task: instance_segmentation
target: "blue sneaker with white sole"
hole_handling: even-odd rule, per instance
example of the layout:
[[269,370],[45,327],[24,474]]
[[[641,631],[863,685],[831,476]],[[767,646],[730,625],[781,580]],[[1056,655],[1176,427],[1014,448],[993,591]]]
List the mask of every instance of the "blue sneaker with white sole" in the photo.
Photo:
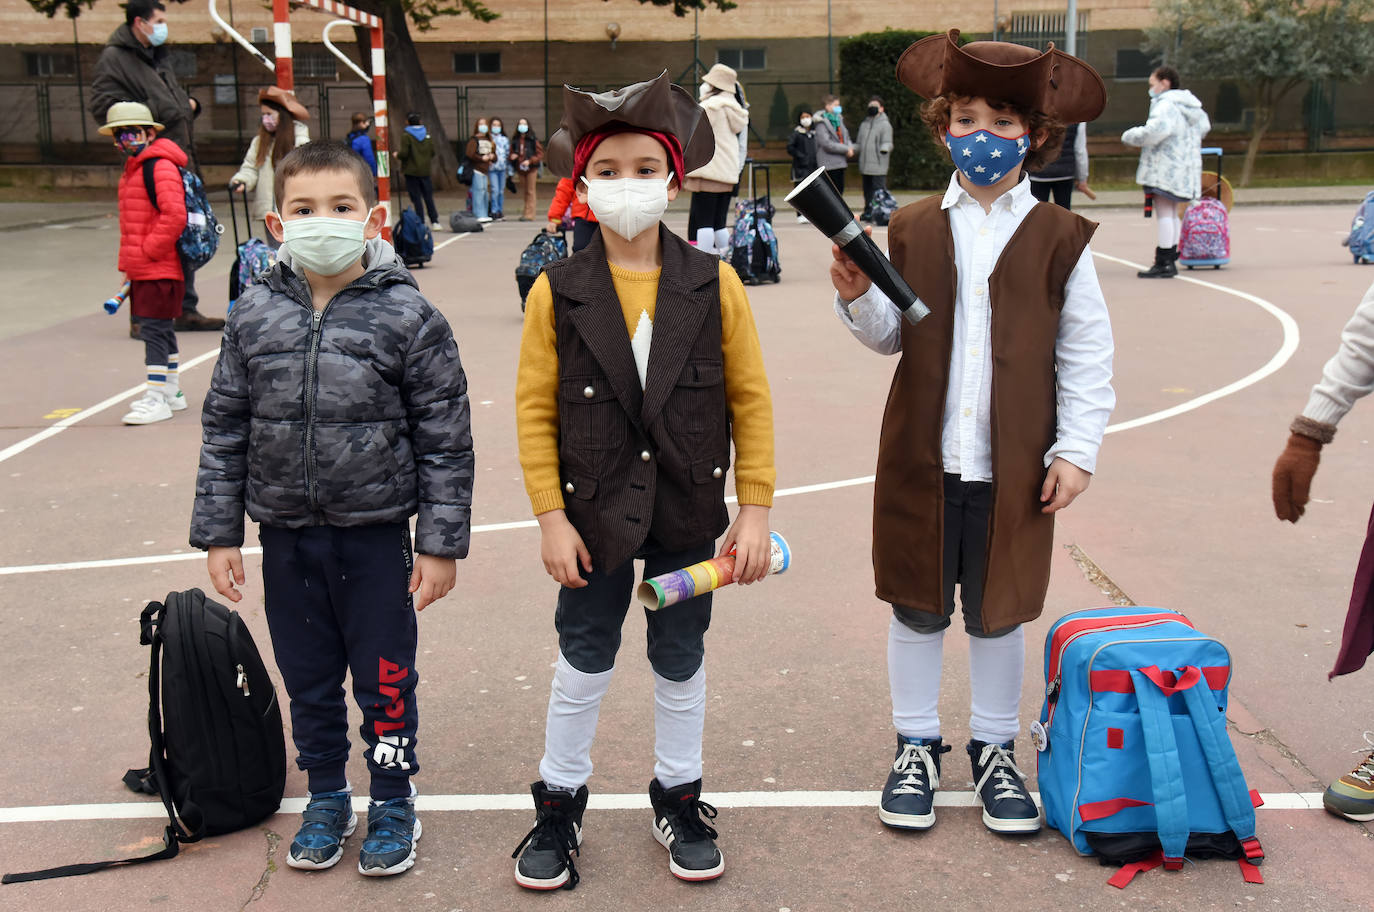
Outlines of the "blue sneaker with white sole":
[[368,808],[368,830],[360,852],[358,870],[366,876],[387,876],[402,873],[414,865],[416,854],[415,846],[421,836],[422,828],[414,810],[413,798],[401,797],[378,803],[374,801]]
[[333,867],[343,855],[343,841],[356,830],[357,818],[352,809],[350,791],[339,791],[311,795],[302,816],[302,824],[290,846],[287,858],[288,866],[304,870],[320,870]]

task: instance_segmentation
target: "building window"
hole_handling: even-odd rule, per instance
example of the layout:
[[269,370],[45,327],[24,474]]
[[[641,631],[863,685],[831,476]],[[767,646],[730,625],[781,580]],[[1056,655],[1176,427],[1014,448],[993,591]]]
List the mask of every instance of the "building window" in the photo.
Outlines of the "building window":
[[[1038,11],[1034,12],[1013,12],[1006,32],[998,37],[1003,40],[1044,51],[1050,41],[1054,42],[1056,48],[1063,49],[1066,41],[1066,28],[1067,16],[1065,12]],[[1085,52],[1085,40],[1088,30],[1088,13],[1082,10],[1078,14],[1075,55],[1083,59]]]
[[1116,52],[1116,71],[1115,78],[1119,80],[1144,80],[1149,78],[1154,69],[1154,63],[1150,57],[1140,50],[1133,48],[1119,48]]
[[264,44],[268,42],[269,38],[268,28],[264,27],[252,27],[250,31],[250,41],[254,44]]
[[717,62],[730,67],[738,71],[760,71],[766,69],[766,53],[764,48],[751,48],[729,49],[722,48],[717,50]]
[[35,53],[25,53],[25,57],[28,76],[36,78],[63,77],[73,76],[75,72],[74,54]]
[[293,68],[296,76],[307,78],[337,78],[338,72],[338,59],[328,52],[296,53]]
[[453,54],[453,69],[456,74],[493,74],[501,72],[501,52],[460,52]]

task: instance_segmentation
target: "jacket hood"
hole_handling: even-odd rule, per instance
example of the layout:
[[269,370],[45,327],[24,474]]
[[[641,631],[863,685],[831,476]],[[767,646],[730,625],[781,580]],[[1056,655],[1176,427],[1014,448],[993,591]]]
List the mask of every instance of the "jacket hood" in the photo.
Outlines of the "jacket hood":
[[403,130],[417,141],[421,142],[425,141],[428,135],[427,128],[425,125],[407,125]]
[[[406,284],[418,289],[418,285],[409,271],[397,257],[393,247],[379,235],[366,242],[362,259],[365,271],[364,275],[351,284],[365,284],[375,289],[397,284]],[[300,281],[292,267],[293,259],[288,245],[283,244],[278,253],[278,262],[269,275],[268,283],[276,291],[288,291],[288,281]],[[290,279],[284,270],[290,270]]]
[[1178,107],[1183,116],[1194,121],[1202,112],[1202,103],[1190,90],[1182,89],[1171,89],[1161,93],[1157,98],[1158,101],[1166,101]]
[[164,136],[159,136],[142,152],[126,163],[126,170],[141,168],[145,161],[154,158],[164,158],[171,161],[179,167],[186,168],[188,164],[188,156],[177,144]]
[[146,47],[134,36],[130,26],[126,23],[119,26],[111,35],[107,42],[107,46],[116,47],[134,51],[142,55],[150,61],[154,59],[156,48]]

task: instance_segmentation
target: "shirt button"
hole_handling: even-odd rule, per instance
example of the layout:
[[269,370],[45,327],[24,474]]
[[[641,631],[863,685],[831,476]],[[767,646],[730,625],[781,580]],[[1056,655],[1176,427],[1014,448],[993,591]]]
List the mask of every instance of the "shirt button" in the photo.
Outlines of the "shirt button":
[[650,451],[646,450],[643,450],[640,455],[641,460],[645,462],[649,462],[652,457]]
[[564,484],[564,489],[566,493],[571,494],[575,492],[575,485],[570,481]]
[[595,390],[593,386],[589,385],[584,388],[583,393],[584,398],[593,398],[595,394]]
[[980,286],[975,287],[974,291],[975,295],[980,297],[984,295],[985,291],[984,287],[980,285]]
[[985,226],[984,228],[980,228],[979,233],[980,236],[985,236],[989,233],[987,228]]
[[712,472],[712,477],[718,479],[723,476],[723,470],[719,467],[715,467]]
[[963,417],[971,417],[972,413],[972,408],[963,408]]
[[975,348],[971,348],[969,352],[971,357],[979,357],[979,349]]

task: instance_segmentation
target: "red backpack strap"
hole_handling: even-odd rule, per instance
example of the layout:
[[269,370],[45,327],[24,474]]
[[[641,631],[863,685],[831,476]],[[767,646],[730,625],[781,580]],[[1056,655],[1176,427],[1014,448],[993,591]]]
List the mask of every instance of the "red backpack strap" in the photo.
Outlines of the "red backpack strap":
[[1153,855],[1141,861],[1126,864],[1106,882],[1112,886],[1122,890],[1129,885],[1137,874],[1155,869],[1165,862],[1162,851],[1156,851]]

